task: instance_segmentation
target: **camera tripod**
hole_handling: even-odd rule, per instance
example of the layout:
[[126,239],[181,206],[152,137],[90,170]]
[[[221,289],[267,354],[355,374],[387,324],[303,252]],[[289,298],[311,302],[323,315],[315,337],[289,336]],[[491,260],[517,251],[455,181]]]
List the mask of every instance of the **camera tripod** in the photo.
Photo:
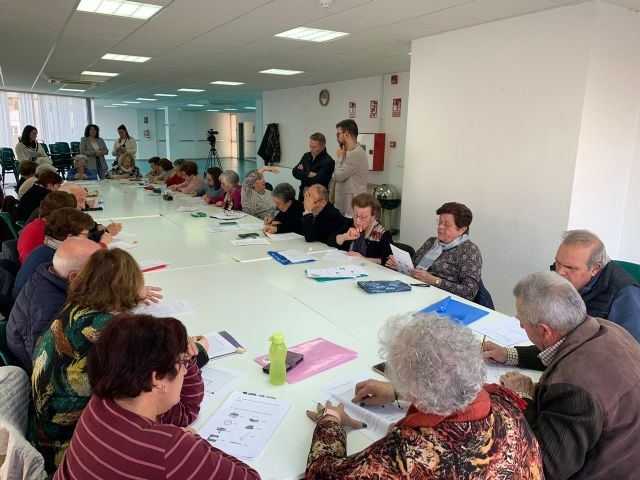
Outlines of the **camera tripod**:
[[219,156],[215,147],[216,146],[211,146],[209,152],[207,161],[206,166],[207,169],[211,167],[216,166],[222,169],[222,165]]

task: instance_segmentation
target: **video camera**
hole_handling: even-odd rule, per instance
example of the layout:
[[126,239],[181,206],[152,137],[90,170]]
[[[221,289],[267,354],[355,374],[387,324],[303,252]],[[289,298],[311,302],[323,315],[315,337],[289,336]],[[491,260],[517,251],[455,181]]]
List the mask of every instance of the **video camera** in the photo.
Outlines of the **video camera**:
[[219,134],[219,132],[215,130],[211,129],[210,129],[206,131],[207,135],[207,141],[209,142],[212,149],[215,149],[216,141],[216,134]]

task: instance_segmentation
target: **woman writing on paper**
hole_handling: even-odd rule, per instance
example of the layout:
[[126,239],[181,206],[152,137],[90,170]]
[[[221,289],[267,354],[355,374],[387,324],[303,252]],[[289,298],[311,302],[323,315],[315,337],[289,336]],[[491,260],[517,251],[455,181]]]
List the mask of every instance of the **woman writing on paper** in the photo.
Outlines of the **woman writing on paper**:
[[392,236],[377,219],[381,208],[379,201],[371,194],[362,193],[352,198],[353,218],[353,226],[348,222],[328,239],[327,244],[349,252],[348,255],[365,257],[372,262],[384,265],[391,254],[391,248]]
[[[435,211],[439,216],[437,226],[437,237],[428,238],[424,244],[417,250],[413,260],[415,268],[410,271],[412,277],[462,297],[469,300],[474,300],[478,292],[481,279],[482,257],[478,246],[469,239],[469,229],[473,216],[471,210],[463,204],[448,201]],[[394,257],[390,256],[386,263],[387,268],[397,269]]]
[[275,187],[272,193],[273,200],[278,212],[273,219],[268,217],[264,219],[265,226],[263,230],[266,233],[273,233],[271,234],[293,232],[302,234],[302,217],[304,210],[302,203],[297,200],[295,189],[289,183],[281,183]]
[[158,318],[146,315],[123,314],[113,319],[100,335],[88,357],[87,370],[93,396],[84,410],[64,458],[54,478],[58,480],[69,480],[77,478],[219,479],[240,480],[259,480],[259,474],[241,461],[215,448],[189,428],[179,427],[189,424],[198,414],[204,395],[204,385],[195,357],[197,350],[181,322],[173,318]]
[[491,478],[519,480],[538,480],[544,478],[542,461],[538,443],[522,412],[525,404],[518,395],[501,386],[484,384],[486,369],[481,352],[481,344],[471,330],[436,313],[420,315],[407,314],[390,319],[380,332],[381,345],[386,357],[386,373],[391,383],[368,380],[357,384],[353,402],[362,406],[385,405],[389,408],[396,408],[393,402],[399,397],[411,403],[405,417],[398,421],[385,436],[362,451],[350,456],[346,456],[346,433],[342,426],[355,426],[355,421],[345,414],[344,405],[320,405],[317,412],[308,411],[307,415],[316,422],[305,476],[308,480],[333,479],[349,480],[372,479],[430,479],[477,480]]

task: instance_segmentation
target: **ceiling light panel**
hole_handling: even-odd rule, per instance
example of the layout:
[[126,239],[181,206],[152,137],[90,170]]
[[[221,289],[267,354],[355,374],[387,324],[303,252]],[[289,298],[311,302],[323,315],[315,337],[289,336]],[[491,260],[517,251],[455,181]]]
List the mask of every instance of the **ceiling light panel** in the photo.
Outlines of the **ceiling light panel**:
[[143,20],[147,20],[161,10],[162,6],[153,4],[143,3],[124,0],[82,0],[76,10],[82,12],[118,16]]
[[186,106],[193,107],[202,107],[205,105],[201,104],[189,104]]
[[205,92],[205,90],[203,89],[197,89],[185,88],[181,88],[176,91],[185,92],[197,92],[195,93]]
[[87,91],[83,89],[65,88],[60,88],[57,90],[61,91],[76,92],[84,92]]
[[283,32],[279,33],[273,36],[277,37],[303,41],[316,42],[325,42],[348,36],[350,33],[303,27],[299,27]]
[[153,94],[154,96],[165,97],[176,97],[179,95],[175,94],[170,94],[156,93],[158,94]]
[[211,84],[216,85],[222,85],[235,86],[242,85],[245,83],[244,82],[224,81],[213,81],[215,82],[210,82]]
[[142,102],[138,101],[123,101],[123,103],[128,104],[139,104]]
[[128,55],[108,53],[104,55],[103,54],[102,59],[108,60],[141,63],[145,62],[151,59],[151,57],[139,56]]
[[135,100],[146,101],[157,101],[157,99],[145,98],[138,98]]
[[115,77],[119,75],[118,73],[107,72],[91,71],[84,71],[80,74],[84,75],[97,76],[111,77]]
[[261,71],[259,73],[267,74],[280,75],[292,75],[304,73],[303,71],[298,71],[282,69],[269,69]]

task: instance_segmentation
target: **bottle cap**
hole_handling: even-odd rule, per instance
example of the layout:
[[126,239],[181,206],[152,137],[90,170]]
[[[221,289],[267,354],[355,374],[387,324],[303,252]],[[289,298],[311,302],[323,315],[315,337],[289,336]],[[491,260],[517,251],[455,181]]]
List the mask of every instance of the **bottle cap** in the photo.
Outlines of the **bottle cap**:
[[281,333],[275,333],[270,337],[270,341],[275,344],[283,344],[284,342],[284,335]]

